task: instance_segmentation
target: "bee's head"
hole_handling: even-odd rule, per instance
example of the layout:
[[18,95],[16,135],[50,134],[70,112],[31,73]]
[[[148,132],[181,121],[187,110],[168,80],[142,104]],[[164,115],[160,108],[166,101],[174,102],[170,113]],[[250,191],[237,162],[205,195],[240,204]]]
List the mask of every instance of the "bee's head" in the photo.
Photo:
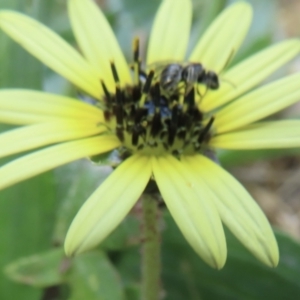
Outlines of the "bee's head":
[[219,88],[219,80],[218,76],[215,72],[211,71],[207,71],[207,72],[204,71],[198,76],[197,81],[198,83],[206,85],[208,89],[210,89],[215,90]]
[[206,74],[206,84],[208,88],[215,90],[219,88],[219,80],[218,76],[215,72],[211,71],[208,71]]

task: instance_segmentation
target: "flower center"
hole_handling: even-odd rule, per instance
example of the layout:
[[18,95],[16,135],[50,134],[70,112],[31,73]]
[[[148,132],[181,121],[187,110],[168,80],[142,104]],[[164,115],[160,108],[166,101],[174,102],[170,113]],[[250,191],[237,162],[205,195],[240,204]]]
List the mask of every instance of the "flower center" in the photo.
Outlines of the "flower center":
[[154,68],[147,73],[141,69],[141,63],[139,57],[139,44],[136,38],[133,51],[134,61],[133,68],[134,84],[123,88],[120,87],[119,80],[115,65],[111,62],[111,69],[116,85],[115,93],[110,93],[102,81],[104,93],[103,101],[105,105],[104,113],[107,125],[116,135],[122,143],[125,150],[130,153],[137,152],[148,154],[160,155],[167,152],[177,156],[202,152],[207,150],[214,120],[213,116],[204,115],[199,109],[199,104],[196,98],[202,98],[197,89],[199,83],[205,84],[206,88],[217,89],[219,85],[217,75],[212,72],[205,72],[200,64],[191,64],[186,67],[178,63],[158,64],[153,64]]

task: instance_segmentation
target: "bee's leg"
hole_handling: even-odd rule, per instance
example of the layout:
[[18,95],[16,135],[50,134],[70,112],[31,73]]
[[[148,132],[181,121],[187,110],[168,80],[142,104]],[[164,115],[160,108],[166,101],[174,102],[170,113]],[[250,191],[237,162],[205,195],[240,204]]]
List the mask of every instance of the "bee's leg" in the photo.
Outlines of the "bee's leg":
[[197,84],[196,89],[197,95],[199,95],[202,100],[203,96],[200,91],[199,86],[199,84]]
[[209,131],[211,128],[215,119],[215,117],[213,116],[209,119],[208,123],[205,126],[200,133],[198,137],[198,140],[197,140],[200,145],[205,139],[208,135]]
[[202,94],[200,90],[200,86],[198,83],[196,89],[197,95],[201,98],[199,99],[201,100],[197,101],[197,105],[199,105],[204,97],[207,91],[207,86],[204,93]]
[[196,87],[197,95],[201,96],[199,97],[201,98],[197,101],[196,102],[198,106],[201,102],[203,98],[204,98],[207,93],[209,89],[209,88],[206,84],[205,86],[205,90],[202,94],[200,91],[200,87],[198,83],[197,85],[197,89]]
[[178,101],[179,104],[182,105],[184,104],[184,101],[185,97],[188,93],[188,88],[187,84],[183,81],[180,81],[177,87],[177,92],[179,96]]
[[207,93],[209,89],[208,86],[206,86],[205,91],[202,96],[203,99]]

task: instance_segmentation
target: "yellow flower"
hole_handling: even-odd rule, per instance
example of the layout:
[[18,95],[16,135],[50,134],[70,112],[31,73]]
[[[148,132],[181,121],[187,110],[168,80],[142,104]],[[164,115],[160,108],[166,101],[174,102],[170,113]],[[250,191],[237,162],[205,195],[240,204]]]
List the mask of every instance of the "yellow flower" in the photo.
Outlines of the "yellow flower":
[[[189,57],[185,58],[191,22],[192,6],[189,0],[164,0],[157,13],[150,38],[144,75],[138,56],[138,44],[135,40],[133,72],[126,61],[107,21],[92,0],[68,0],[68,8],[72,25],[82,56],[56,34],[36,21],[16,12],[4,11],[0,12],[0,28],[36,57],[74,84],[87,95],[98,101],[95,106],[67,97],[27,90],[0,90],[0,122],[26,126],[0,134],[0,157],[43,146],[47,147],[12,161],[0,168],[0,189],[25,179],[74,160],[99,154],[118,149],[123,161],[84,204],[73,221],[66,238],[65,249],[68,255],[82,252],[95,246],[111,233],[124,218],[141,195],[150,179],[154,179],[168,208],[186,239],[198,254],[212,267],[222,268],[226,259],[226,244],[222,222],[226,225],[235,235],[256,257],[269,266],[276,266],[279,258],[278,247],[271,228],[266,218],[256,203],[241,185],[215,162],[207,157],[215,149],[245,149],[300,147],[300,122],[295,120],[268,122],[256,122],[296,102],[300,97],[300,74],[296,74],[255,89],[257,85],[272,73],[298,54],[300,47],[299,40],[291,40],[274,45],[252,56],[228,70],[222,71],[237,51],[247,32],[252,16],[251,6],[244,2],[238,2],[223,11],[201,38]],[[174,64],[185,61],[197,63],[219,75],[220,87],[215,90],[210,89],[205,81],[187,94],[181,90],[190,83],[182,80],[178,84],[178,88],[169,93],[165,91],[155,65],[167,62]]]

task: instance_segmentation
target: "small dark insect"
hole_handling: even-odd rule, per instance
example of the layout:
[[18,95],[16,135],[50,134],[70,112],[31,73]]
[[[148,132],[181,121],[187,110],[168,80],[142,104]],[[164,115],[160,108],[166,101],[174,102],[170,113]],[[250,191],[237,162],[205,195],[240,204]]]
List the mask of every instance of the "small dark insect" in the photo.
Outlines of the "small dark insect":
[[184,65],[177,63],[172,63],[162,66],[158,64],[158,70],[160,67],[161,71],[159,77],[159,81],[162,89],[167,93],[171,93],[177,90],[179,82],[185,82],[185,95],[187,95],[197,83],[204,84],[209,89],[219,89],[219,81],[218,76],[215,72],[211,71],[206,71],[200,63],[189,63]]

